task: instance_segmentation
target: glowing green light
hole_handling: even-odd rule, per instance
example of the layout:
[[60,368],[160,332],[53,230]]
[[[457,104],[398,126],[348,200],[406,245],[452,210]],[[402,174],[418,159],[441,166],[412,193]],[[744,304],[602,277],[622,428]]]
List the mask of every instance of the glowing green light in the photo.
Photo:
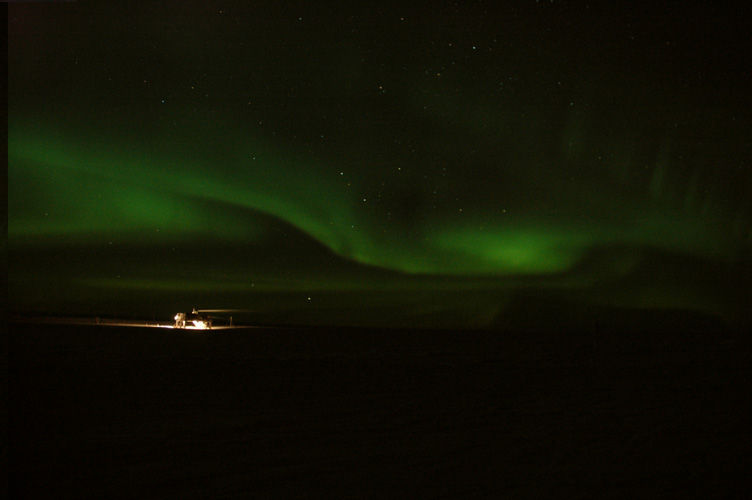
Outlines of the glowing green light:
[[[353,178],[345,184],[340,179],[342,170],[294,158],[254,140],[215,137],[205,145],[191,145],[195,154],[187,154],[179,141],[156,153],[149,146],[139,150],[94,137],[84,141],[14,123],[9,136],[9,236],[13,244],[27,236],[46,237],[65,235],[93,240],[117,232],[148,240],[175,241],[198,238],[263,242],[269,236],[264,222],[251,216],[254,210],[286,221],[341,256],[360,263],[416,274],[507,275],[559,273],[572,269],[591,249],[611,245],[644,246],[720,259],[732,258],[749,233],[743,222],[735,229],[709,208],[700,207],[696,176],[690,181],[680,207],[665,205],[660,199],[667,186],[665,168],[659,164],[641,199],[630,199],[612,185],[573,184],[567,180],[532,175],[526,198],[516,198],[522,217],[499,207],[474,212],[438,211],[435,215],[425,206],[416,211],[409,230],[403,220],[386,218],[373,203],[362,203],[364,188]],[[212,161],[217,151],[227,152],[218,166]],[[712,197],[706,196],[701,203],[712,205]],[[238,216],[237,209],[247,210],[245,217]],[[687,203],[693,210],[682,210]]]

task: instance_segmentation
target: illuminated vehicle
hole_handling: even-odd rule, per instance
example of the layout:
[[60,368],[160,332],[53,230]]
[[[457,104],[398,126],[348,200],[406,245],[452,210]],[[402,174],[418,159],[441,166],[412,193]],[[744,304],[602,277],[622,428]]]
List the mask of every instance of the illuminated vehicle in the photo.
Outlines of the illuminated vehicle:
[[188,326],[188,328],[203,329],[211,329],[212,325],[212,318],[207,315],[203,315],[194,308],[190,314],[182,313],[177,313],[174,318],[175,322],[174,328],[182,329],[186,328],[188,324],[192,324],[192,327]]

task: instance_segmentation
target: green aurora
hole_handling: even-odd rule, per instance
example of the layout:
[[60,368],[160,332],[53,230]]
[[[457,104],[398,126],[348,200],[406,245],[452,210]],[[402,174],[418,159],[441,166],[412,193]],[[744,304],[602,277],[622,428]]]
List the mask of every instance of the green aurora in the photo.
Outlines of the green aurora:
[[[40,74],[19,65],[32,54],[43,58],[74,57],[47,47],[11,52],[8,193],[11,310],[75,309],[106,295],[106,304],[150,299],[133,310],[163,313],[158,297],[166,294],[218,307],[229,301],[237,308],[250,301],[270,309],[295,310],[299,321],[321,322],[341,305],[357,310],[401,309],[394,324],[421,324],[411,316],[433,315],[453,325],[482,326],[493,320],[514,294],[529,290],[575,300],[644,308],[687,308],[721,316],[733,323],[742,322],[747,299],[738,295],[749,272],[752,237],[751,179],[748,172],[750,112],[712,102],[697,106],[692,93],[672,95],[665,82],[615,75],[604,68],[542,76],[549,59],[531,64],[485,61],[440,78],[427,57],[420,70],[374,55],[389,68],[380,80],[363,67],[347,70],[324,54],[333,47],[330,39],[294,73],[295,57],[269,73],[266,89],[247,103],[270,102],[251,113],[231,107],[240,99],[236,81],[224,83],[222,102],[193,98],[194,84],[165,85],[171,92],[131,91],[138,81],[131,73],[153,73],[156,63],[128,57],[118,72],[132,83],[106,88],[97,69],[68,76],[57,90],[31,84]],[[501,79],[482,72],[499,66],[515,76],[512,97],[483,87]],[[319,313],[302,311],[315,293],[330,293]],[[194,73],[178,79],[183,63],[167,64],[166,79],[194,81]],[[319,94],[294,97],[307,86],[298,80],[312,81]],[[34,19],[36,11],[18,9],[18,18]],[[199,55],[197,65],[220,64]],[[78,48],[80,30],[67,41]],[[287,91],[268,91],[268,81]],[[347,60],[347,44],[336,51]],[[88,27],[86,16],[71,20]],[[374,292],[392,294],[378,300]]]

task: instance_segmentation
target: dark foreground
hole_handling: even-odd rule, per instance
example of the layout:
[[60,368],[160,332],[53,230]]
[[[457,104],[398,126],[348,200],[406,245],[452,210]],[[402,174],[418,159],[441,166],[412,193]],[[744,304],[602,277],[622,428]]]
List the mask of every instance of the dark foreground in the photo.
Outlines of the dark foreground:
[[10,498],[562,498],[748,498],[752,442],[745,407],[752,388],[748,374],[749,348],[737,339],[638,339],[628,343],[607,334],[572,336],[572,342],[562,342],[561,334],[339,329],[246,329],[204,332],[74,325],[10,324]]

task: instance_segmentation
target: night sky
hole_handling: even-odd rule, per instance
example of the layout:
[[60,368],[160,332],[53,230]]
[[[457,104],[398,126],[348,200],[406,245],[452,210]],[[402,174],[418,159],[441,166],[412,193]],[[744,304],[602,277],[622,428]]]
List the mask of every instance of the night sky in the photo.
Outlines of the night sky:
[[748,324],[752,270],[752,89],[749,8],[662,2],[528,2],[400,2],[125,2],[9,5],[8,231],[10,311],[144,317],[170,320],[175,312],[194,308],[243,310],[248,322],[467,327],[497,327],[524,301],[541,305],[529,320],[606,307],[642,310],[680,309],[720,318],[735,326]]

